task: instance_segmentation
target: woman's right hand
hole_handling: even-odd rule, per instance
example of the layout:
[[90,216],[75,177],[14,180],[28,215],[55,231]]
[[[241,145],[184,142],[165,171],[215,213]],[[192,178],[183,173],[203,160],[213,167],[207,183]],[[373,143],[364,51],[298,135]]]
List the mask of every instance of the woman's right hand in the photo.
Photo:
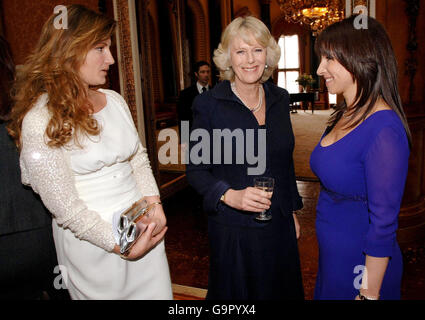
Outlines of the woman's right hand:
[[[168,227],[165,226],[157,235],[153,235],[153,231],[154,231],[156,227],[156,223],[150,223],[147,228],[138,239],[131,248],[129,253],[125,257],[126,260],[137,260],[141,258],[160,242],[164,237]],[[120,245],[115,245],[113,252],[120,255]]]
[[271,199],[272,194],[256,188],[252,187],[248,187],[241,190],[228,189],[225,193],[225,204],[236,209],[244,211],[257,212],[261,212],[270,208],[271,203],[270,199]]

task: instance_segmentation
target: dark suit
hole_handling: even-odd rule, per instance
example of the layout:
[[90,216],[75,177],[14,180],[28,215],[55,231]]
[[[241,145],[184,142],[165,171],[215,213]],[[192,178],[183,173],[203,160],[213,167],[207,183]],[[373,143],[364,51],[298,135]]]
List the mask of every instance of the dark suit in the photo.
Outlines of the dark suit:
[[189,121],[189,127],[193,126],[192,125],[193,120],[192,109],[192,104],[195,98],[200,94],[197,87],[196,82],[195,84],[185,89],[180,92],[179,100],[177,106],[177,110],[178,118],[180,129],[180,133],[182,132],[181,127],[181,121]]
[[[194,164],[190,158],[186,173],[188,181],[203,197],[204,210],[208,213],[208,232],[210,243],[210,265],[208,291],[207,299],[303,299],[303,291],[296,236],[292,212],[299,209],[303,206],[296,184],[293,159],[294,139],[289,113],[289,93],[269,82],[263,84],[266,102],[266,122],[265,126],[266,138],[264,156],[265,169],[264,176],[272,176],[276,181],[271,203],[272,220],[266,223],[259,223],[254,220],[255,214],[235,209],[220,202],[221,195],[230,188],[240,190],[253,185],[254,175],[249,175],[247,169],[255,166],[246,158],[248,147],[246,141],[240,142],[233,138],[230,144],[232,149],[214,145],[213,129],[244,132],[244,139],[248,139],[249,133],[254,133],[253,153],[258,154],[261,141],[257,137],[260,127],[255,117],[232,92],[229,81],[223,81],[207,92],[197,97],[193,103],[194,122],[191,130],[204,129],[209,133],[210,141],[209,163]],[[232,152],[231,163],[225,162],[223,158]],[[243,163],[238,162],[236,156],[242,153],[244,157]],[[200,141],[190,141],[190,149],[194,148]]]
[[[180,135],[179,133],[180,142],[182,142],[182,132],[181,121],[189,121],[189,128],[191,128],[193,121],[192,105],[195,98],[200,94],[196,82],[195,84],[181,91],[177,107]],[[194,207],[194,211],[197,218],[205,219],[202,209],[202,199],[200,195],[193,190],[193,188],[189,188],[193,194],[193,198],[192,202]]]
[[59,275],[54,273],[54,269],[58,264],[52,235],[51,218],[50,214],[45,208],[37,195],[28,187],[24,187],[21,182],[19,163],[19,156],[15,146],[8,134],[4,123],[0,123],[0,148],[1,152],[0,163],[0,174],[1,178],[0,189],[0,298],[36,299],[40,297],[43,290],[47,291],[52,299],[66,298],[67,294],[65,290],[57,290],[53,289],[54,278]]

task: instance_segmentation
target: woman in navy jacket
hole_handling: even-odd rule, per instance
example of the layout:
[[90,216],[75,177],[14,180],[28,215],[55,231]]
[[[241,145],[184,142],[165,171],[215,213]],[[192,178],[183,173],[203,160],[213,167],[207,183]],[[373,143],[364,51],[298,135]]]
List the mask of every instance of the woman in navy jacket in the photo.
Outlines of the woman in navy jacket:
[[[210,267],[207,299],[304,299],[297,243],[299,224],[293,212],[302,208],[302,201],[297,189],[292,155],[294,146],[294,139],[289,114],[289,96],[287,91],[267,81],[277,65],[281,51],[264,23],[253,17],[236,18],[224,31],[220,44],[214,55],[214,61],[219,69],[222,82],[213,89],[197,97],[193,105],[194,120],[190,138],[190,158],[187,168],[188,181],[203,197],[204,210],[209,214],[208,230],[210,245]],[[276,179],[273,195],[252,187],[254,177],[267,176]],[[259,223],[254,218],[257,213],[269,208],[273,218],[265,223]]]

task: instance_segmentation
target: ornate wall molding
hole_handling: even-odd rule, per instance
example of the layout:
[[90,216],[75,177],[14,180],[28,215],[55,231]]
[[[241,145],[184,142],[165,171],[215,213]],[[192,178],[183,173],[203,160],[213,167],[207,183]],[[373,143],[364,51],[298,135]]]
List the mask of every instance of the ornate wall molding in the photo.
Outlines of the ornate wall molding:
[[153,89],[153,77],[150,62],[159,57],[152,57],[152,50],[151,43],[148,41],[150,30],[153,26],[150,25],[148,16],[150,1],[136,1],[139,14],[139,27],[138,31],[140,42],[140,47],[141,83],[141,89],[143,93],[143,109],[144,119],[146,142],[146,146],[149,157],[152,170],[158,184],[159,186],[159,171],[157,150],[157,143],[155,133],[155,111]]
[[128,105],[135,124],[137,128],[142,144],[146,146],[146,135],[144,116],[142,91],[140,71],[139,54],[136,15],[136,8],[134,0],[114,0],[114,11],[116,20],[118,25],[117,32],[119,57],[118,62],[120,65],[120,84],[123,95]]
[[0,1],[0,35],[3,36],[4,36],[4,22],[3,13],[4,11],[2,5],[3,7],[2,1]]
[[408,103],[411,104],[415,93],[415,89],[414,80],[418,66],[418,62],[416,53],[418,48],[417,35],[416,27],[418,14],[419,14],[420,0],[404,0],[406,7],[405,12],[408,18],[408,42],[406,48],[408,51],[409,55],[405,62],[405,73],[409,78],[409,94]]
[[[151,64],[152,72],[153,88],[154,98],[154,102],[157,103],[163,102],[164,98],[163,88],[162,81],[162,71],[161,66],[160,59],[154,59]],[[150,28],[148,41],[152,51],[152,56],[156,57],[160,57],[161,53],[159,49],[159,33],[157,27],[157,19],[155,20],[152,15],[152,12],[148,11],[148,16]]]
[[119,60],[123,86],[122,88],[123,92],[122,93],[129,107],[135,123],[137,126],[137,112],[135,96],[135,88],[133,66],[132,47],[131,43],[129,9],[127,0],[116,0],[116,5],[115,9],[117,18],[120,55],[120,59]]
[[198,0],[188,0],[187,4],[189,8],[192,12],[194,17],[196,17],[196,21],[193,21],[193,24],[196,25],[195,40],[196,45],[195,50],[195,60],[197,61],[201,60],[205,60],[210,62],[209,53],[209,42],[207,38],[208,32],[206,22],[206,15],[202,6]]
[[222,30],[224,30],[229,23],[233,20],[233,1],[231,0],[221,0],[220,5],[221,14],[221,18]]

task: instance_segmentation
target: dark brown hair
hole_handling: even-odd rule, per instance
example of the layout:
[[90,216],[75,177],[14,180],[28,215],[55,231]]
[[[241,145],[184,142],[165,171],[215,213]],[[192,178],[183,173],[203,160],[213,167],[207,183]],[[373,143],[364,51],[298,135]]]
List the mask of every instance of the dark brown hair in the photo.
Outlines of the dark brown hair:
[[360,114],[360,118],[352,122],[351,127],[355,126],[366,118],[372,110],[378,98],[381,97],[398,115],[402,121],[411,147],[411,136],[398,89],[398,71],[396,58],[389,38],[383,26],[373,18],[367,16],[367,28],[356,28],[357,14],[331,25],[320,34],[315,45],[316,54],[320,57],[331,57],[335,59],[350,72],[357,85],[357,92],[352,106],[348,106],[345,101],[338,105],[329,120],[329,125],[334,126],[348,108],[355,110],[350,117],[352,121]]
[[10,112],[11,106],[12,105],[10,92],[15,72],[15,66],[13,61],[11,52],[10,47],[6,40],[0,35],[0,120],[7,120]]

